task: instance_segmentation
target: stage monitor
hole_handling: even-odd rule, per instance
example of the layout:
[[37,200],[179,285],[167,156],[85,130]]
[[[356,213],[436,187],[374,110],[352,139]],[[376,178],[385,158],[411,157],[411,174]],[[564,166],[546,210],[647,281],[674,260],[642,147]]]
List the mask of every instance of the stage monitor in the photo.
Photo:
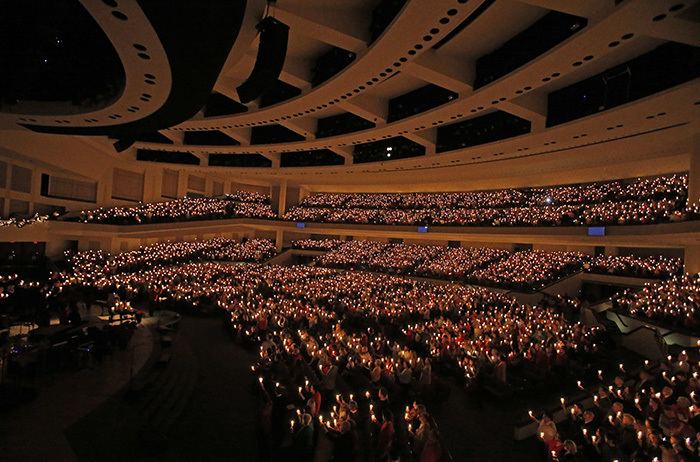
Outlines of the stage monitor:
[[427,233],[428,231],[428,226],[418,226],[417,228],[417,232],[422,233]]
[[606,228],[604,227],[588,227],[588,233],[587,231],[588,236],[605,236],[606,234]]

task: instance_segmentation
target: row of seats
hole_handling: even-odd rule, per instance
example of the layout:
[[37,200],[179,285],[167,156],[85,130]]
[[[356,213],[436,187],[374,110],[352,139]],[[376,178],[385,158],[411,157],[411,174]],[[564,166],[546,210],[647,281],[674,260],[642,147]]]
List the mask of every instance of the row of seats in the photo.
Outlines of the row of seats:
[[285,214],[284,219],[296,221],[379,224],[475,226],[537,226],[645,224],[680,221],[699,218],[695,204],[687,205],[687,174],[676,174],[659,177],[555,187],[452,193],[417,193],[315,194],[304,199],[301,204]]
[[58,218],[65,221],[76,221],[84,223],[127,225],[220,219],[246,217],[271,219],[277,217],[270,206],[269,197],[256,193],[241,191],[236,192],[222,197],[214,198],[193,198],[187,197],[164,202],[142,203],[132,206],[106,207],[89,210],[84,210],[77,214],[66,215]]
[[322,239],[315,246],[310,239],[293,243],[293,247],[320,250],[332,250],[314,260],[317,265],[345,269],[363,269],[394,274],[419,276],[464,281],[481,285],[524,290],[533,290],[580,270],[597,273],[637,277],[667,279],[682,272],[683,264],[681,259],[658,256],[645,257],[632,255],[624,256],[603,255],[592,257],[579,252],[528,250],[513,252],[503,249],[462,247],[456,248],[408,244],[390,244],[374,241],[344,241]]

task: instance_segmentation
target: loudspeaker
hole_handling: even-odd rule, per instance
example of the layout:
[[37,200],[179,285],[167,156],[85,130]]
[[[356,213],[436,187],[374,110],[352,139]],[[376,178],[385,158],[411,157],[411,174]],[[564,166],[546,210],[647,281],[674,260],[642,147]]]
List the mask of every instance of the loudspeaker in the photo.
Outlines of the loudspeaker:
[[248,79],[236,89],[241,103],[246,103],[254,100],[272,85],[278,78],[283,67],[287,49],[288,41],[289,26],[271,17],[267,17],[257,24],[257,28],[261,33],[260,42],[254,67]]

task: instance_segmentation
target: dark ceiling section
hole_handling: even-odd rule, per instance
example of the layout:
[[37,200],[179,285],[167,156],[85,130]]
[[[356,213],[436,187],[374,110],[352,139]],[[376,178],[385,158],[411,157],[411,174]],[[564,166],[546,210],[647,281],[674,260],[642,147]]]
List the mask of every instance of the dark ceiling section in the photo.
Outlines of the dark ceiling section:
[[189,145],[207,145],[230,146],[240,145],[240,142],[219,131],[189,131],[184,133],[184,144]]
[[312,70],[312,86],[314,87],[319,85],[338,73],[356,59],[356,53],[336,47],[333,47],[331,50],[318,57]]
[[203,113],[205,117],[223,116],[246,112],[249,109],[244,105],[227,97],[227,96],[215,92],[210,95],[208,100],[203,109]]
[[321,166],[343,165],[344,161],[344,158],[331,151],[326,149],[320,149],[322,150],[302,151],[290,153],[282,153],[280,165],[282,167],[298,167]]
[[320,138],[339,135],[363,130],[376,127],[374,123],[351,113],[343,113],[333,116],[326,117],[318,120],[316,134],[317,138]]
[[383,161],[387,161],[420,156],[425,154],[425,147],[403,137],[399,136],[383,140],[359,144],[354,146],[353,155],[354,163],[361,163]]
[[136,137],[136,141],[155,143],[160,143],[173,144],[172,140],[168,138],[160,133],[156,132],[150,132],[148,133],[144,133]]
[[209,157],[209,166],[234,167],[271,167],[271,161],[260,154],[254,154],[244,153],[242,154],[211,154]]
[[259,103],[259,107],[262,108],[266,107],[288,100],[301,94],[301,89],[282,81],[277,80],[269,87],[266,90],[261,96]]
[[251,131],[251,145],[264,144],[284,143],[289,142],[304,141],[305,137],[279,124],[274,124],[270,125],[253,127]]
[[488,84],[509,73],[532,60],[585,28],[587,24],[587,19],[559,12],[552,11],[518,34],[494,51],[479,58],[476,63],[476,76],[474,87],[479,88]]
[[370,25],[371,42],[373,42],[379,37],[398,14],[404,6],[407,0],[382,0],[375,8],[372,13],[372,19]]
[[501,140],[529,133],[531,129],[531,122],[506,112],[497,111],[482,116],[438,127],[436,149],[438,153],[453,150],[474,146]]
[[433,84],[432,83],[391,99],[389,102],[389,108],[387,121],[391,122],[415,115],[446,103],[458,97],[458,94]]
[[200,159],[194,155],[188,152],[169,152],[141,149],[137,149],[137,160],[142,161],[179,164],[188,165],[200,165]]
[[[31,101],[38,114],[42,112],[40,102],[66,102],[76,107],[72,112],[96,110],[106,106],[120,95],[124,87],[125,77],[121,61],[110,41],[89,13],[77,0],[1,0],[0,5],[0,90],[0,110],[10,112],[20,111],[21,103]],[[43,113],[50,114],[48,108],[56,108],[52,103]]]
[[108,135],[113,137],[134,139],[142,133],[155,131],[176,125],[194,116],[207,102],[217,78],[238,35],[245,12],[246,1],[210,0],[203,2],[194,2],[190,0],[179,0],[159,1],[139,0],[139,4],[159,37],[170,63],[172,76],[172,89],[164,105],[151,115],[137,121],[108,127],[54,127],[24,124],[28,128],[39,132],[78,135]]

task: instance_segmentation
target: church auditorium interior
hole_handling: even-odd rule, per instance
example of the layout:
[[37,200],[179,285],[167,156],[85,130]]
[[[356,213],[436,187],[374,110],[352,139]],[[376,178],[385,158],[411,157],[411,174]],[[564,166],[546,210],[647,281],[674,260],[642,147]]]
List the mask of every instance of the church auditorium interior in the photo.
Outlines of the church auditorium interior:
[[700,461],[700,0],[0,0],[0,460],[63,462],[687,462]]

